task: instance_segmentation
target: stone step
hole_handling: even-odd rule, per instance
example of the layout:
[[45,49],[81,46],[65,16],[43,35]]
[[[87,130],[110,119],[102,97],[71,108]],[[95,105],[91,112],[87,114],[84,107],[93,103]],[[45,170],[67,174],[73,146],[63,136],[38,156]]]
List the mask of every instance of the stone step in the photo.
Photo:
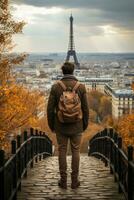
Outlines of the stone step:
[[118,194],[118,185],[114,182],[114,178],[109,172],[109,168],[104,166],[103,162],[93,157],[89,157],[86,155],[81,155],[80,170],[80,177],[81,185],[78,189],[74,190],[70,189],[71,181],[71,175],[70,177],[71,171],[71,156],[68,156],[67,161],[68,159],[68,189],[66,190],[59,188],[57,183],[59,179],[58,162],[58,157],[54,156],[55,157],[49,157],[42,161],[35,164],[34,168],[28,171],[28,177],[22,180],[22,188],[21,192],[18,192],[17,200],[52,200],[70,200],[68,199],[77,200],[125,200],[123,194]]

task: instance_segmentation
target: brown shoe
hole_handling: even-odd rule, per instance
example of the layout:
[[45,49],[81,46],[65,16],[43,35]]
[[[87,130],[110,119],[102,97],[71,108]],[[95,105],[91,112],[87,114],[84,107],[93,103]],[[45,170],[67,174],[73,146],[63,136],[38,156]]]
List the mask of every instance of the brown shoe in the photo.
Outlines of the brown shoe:
[[63,189],[67,189],[67,181],[62,179],[61,178],[58,182],[58,186]]
[[77,180],[73,180],[71,186],[72,189],[77,189],[80,185],[80,181]]

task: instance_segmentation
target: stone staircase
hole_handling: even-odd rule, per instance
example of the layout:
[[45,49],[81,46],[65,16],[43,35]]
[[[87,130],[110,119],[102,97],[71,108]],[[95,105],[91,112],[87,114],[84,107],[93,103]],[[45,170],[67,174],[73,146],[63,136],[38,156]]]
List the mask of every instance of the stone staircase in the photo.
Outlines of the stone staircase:
[[28,171],[28,177],[22,180],[22,188],[21,192],[18,192],[17,200],[70,200],[68,199],[77,200],[125,200],[123,194],[118,194],[118,185],[114,182],[114,178],[109,172],[109,168],[104,166],[103,162],[93,157],[89,157],[85,154],[81,154],[80,171],[80,177],[81,185],[77,190],[72,190],[70,186],[71,184],[71,175],[70,177],[71,171],[70,167],[71,165],[71,156],[68,156],[68,189],[66,190],[59,188],[57,183],[59,178],[58,165],[58,156],[49,157],[42,161],[35,164],[34,168]]

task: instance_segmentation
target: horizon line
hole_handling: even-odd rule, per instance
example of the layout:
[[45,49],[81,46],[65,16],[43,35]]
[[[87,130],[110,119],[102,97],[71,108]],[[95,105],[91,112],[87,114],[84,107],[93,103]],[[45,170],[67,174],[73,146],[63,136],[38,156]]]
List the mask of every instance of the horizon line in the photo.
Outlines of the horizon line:
[[[131,52],[77,52],[77,54],[87,53],[90,54],[128,54],[126,53],[134,54],[134,50],[133,52],[129,51]],[[56,54],[54,53],[59,54],[63,53],[65,54],[68,52],[61,52],[63,51],[57,52],[53,51],[55,52],[33,52],[35,51],[31,52],[33,51],[29,52],[31,51],[27,52],[23,51],[24,52],[16,52],[18,51],[14,52],[16,51],[10,53],[18,53],[16,54],[20,53],[35,54],[43,54],[41,53],[45,54],[49,54],[47,53],[52,54]]]

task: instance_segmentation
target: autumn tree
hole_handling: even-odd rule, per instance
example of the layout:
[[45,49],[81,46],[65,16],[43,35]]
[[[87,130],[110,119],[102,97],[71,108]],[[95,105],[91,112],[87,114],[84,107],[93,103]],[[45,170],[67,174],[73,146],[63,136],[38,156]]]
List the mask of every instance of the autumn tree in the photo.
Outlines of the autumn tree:
[[104,96],[102,96],[100,102],[99,111],[99,115],[101,119],[103,119],[108,116],[111,115],[112,115],[112,104],[108,97]]
[[1,0],[0,3],[0,81],[1,85],[5,85],[6,82],[7,84],[10,78],[10,82],[11,80],[11,70],[14,65],[17,64],[21,63],[24,59],[25,57],[25,55],[18,55],[16,56],[12,54],[9,54],[14,46],[14,45],[12,42],[12,38],[14,34],[22,33],[22,30],[25,23],[23,22],[15,22],[12,18],[11,13],[10,15],[8,0]]
[[133,114],[124,115],[117,119],[118,118],[115,118],[111,117],[107,118],[106,123],[106,127],[108,128],[112,127],[122,138],[123,140],[123,144],[126,148],[129,145],[134,145],[134,114],[132,113]]
[[113,119],[113,117],[109,115],[107,117],[103,119],[104,124],[105,122],[105,127],[109,128],[113,127],[114,129],[115,121],[117,120]]
[[117,130],[117,132],[119,132],[122,137],[124,142],[126,146],[132,144],[130,145],[134,145],[134,114],[128,114],[130,115],[125,115],[118,119],[117,123],[116,121],[116,126],[115,126]]
[[0,105],[2,105],[2,103],[5,103],[7,92],[10,95],[11,92],[9,92],[10,88],[12,90],[13,85],[14,87],[14,83],[13,74],[11,73],[13,65],[21,63],[24,59],[25,55],[19,55],[16,56],[10,53],[14,45],[12,43],[12,37],[14,34],[21,33],[24,25],[24,22],[15,22],[12,18],[11,13],[10,15],[8,0],[1,0],[0,3]]
[[[105,118],[105,121],[107,117],[110,116],[111,116],[112,112],[112,106],[111,101],[107,96],[102,93],[98,91],[92,91],[88,93],[89,108],[91,109],[91,115],[92,113],[95,116],[96,113],[96,119],[100,119],[102,122]],[[93,113],[94,110],[94,114]]]
[[103,94],[97,91],[92,91],[88,93],[88,95],[89,105],[90,109],[94,110],[97,114],[98,113],[100,104],[100,100],[103,95]]
[[18,85],[16,82],[16,78],[12,71],[13,67],[17,64],[22,63],[26,56],[25,54],[17,55],[19,54],[13,54],[12,51],[14,45],[12,42],[12,38],[14,34],[18,34],[22,33],[22,29],[25,24],[24,22],[18,22],[14,21],[10,13],[9,4],[8,0],[1,0],[0,3],[0,148],[6,147],[4,146],[7,145],[7,140],[11,134],[15,133],[15,130],[27,124],[35,124],[38,120],[37,114],[36,112],[41,103],[41,96],[39,92],[35,91],[30,91],[22,85]]

